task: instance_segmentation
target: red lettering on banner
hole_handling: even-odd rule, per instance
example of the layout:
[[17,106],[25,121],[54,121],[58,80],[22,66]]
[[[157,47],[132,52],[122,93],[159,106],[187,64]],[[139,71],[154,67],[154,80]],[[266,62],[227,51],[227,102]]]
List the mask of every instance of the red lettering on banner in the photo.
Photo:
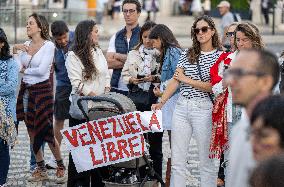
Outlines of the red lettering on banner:
[[130,155],[130,154],[127,149],[127,141],[123,139],[119,140],[117,142],[119,153],[120,160],[121,159],[125,157],[123,155],[125,154],[129,159]]
[[113,136],[117,138],[122,136],[124,134],[122,132],[118,132],[117,129],[117,124],[115,118],[110,118],[106,120],[109,122],[107,123],[112,123],[113,125]]
[[93,147],[90,147],[89,149],[92,160],[93,166],[95,166],[103,163],[103,160],[96,160],[95,155],[93,149]]
[[[79,137],[82,143],[82,146],[88,145],[94,143],[92,140],[88,141],[86,141],[83,139],[85,135],[86,137],[87,133],[85,133],[81,134],[79,130],[78,133],[79,131]],[[87,126],[83,125],[79,127],[78,130],[86,129],[86,127]]]
[[63,132],[63,133],[72,146],[77,147],[79,146],[77,136],[77,129],[73,129],[71,130],[72,134],[72,137],[67,130]]
[[104,144],[101,144],[102,149],[103,153],[103,156],[104,162],[107,162],[107,159],[106,152]]
[[92,121],[93,125],[89,122],[87,122],[87,126],[89,134],[90,134],[91,138],[94,143],[95,145],[96,143],[95,138],[95,134],[97,138],[102,142],[102,137],[97,125],[97,124],[94,120],[93,123]]
[[139,136],[135,136],[133,137],[132,137],[128,139],[128,143],[130,148],[131,157],[138,156],[142,154],[139,152],[134,152],[134,148],[140,145],[137,143],[133,144],[132,141],[137,139],[138,137]]
[[[127,115],[122,117],[125,124],[128,124],[129,128],[130,127],[132,134],[135,134],[141,131],[140,128],[135,129],[134,126],[138,127],[137,126],[137,125],[133,119],[134,119],[134,117],[132,113],[130,113]],[[132,118],[132,122],[131,120]]]
[[98,121],[98,122],[101,132],[103,139],[113,138],[111,137],[113,136],[109,133],[110,134],[107,134],[104,132],[110,129],[109,128],[104,126],[107,125],[107,121]]
[[145,126],[144,127],[141,121],[141,117],[139,113],[136,113],[136,115],[137,121],[141,128],[143,132],[145,132],[149,130],[149,128]]
[[159,130],[160,129],[161,129],[159,122],[155,113],[153,113],[150,120],[149,128],[152,130],[153,123],[154,124],[155,124]]
[[123,131],[124,135],[130,134],[131,132],[128,126],[126,125],[128,124],[125,124],[125,128],[123,127],[123,123],[121,123],[121,121],[118,117],[117,119],[120,126]]
[[[115,148],[115,144],[112,142],[107,142],[106,144],[108,152],[109,158],[110,161],[114,161],[118,159],[119,157],[119,153]],[[114,152],[115,156],[112,155]]]

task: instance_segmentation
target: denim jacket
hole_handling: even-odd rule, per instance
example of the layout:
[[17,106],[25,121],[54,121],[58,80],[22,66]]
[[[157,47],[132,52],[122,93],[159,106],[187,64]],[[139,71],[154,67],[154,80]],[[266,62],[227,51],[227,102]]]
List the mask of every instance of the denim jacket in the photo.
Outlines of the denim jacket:
[[175,47],[171,47],[166,50],[166,53],[163,60],[163,63],[161,71],[161,82],[164,82],[172,78],[176,69],[177,63],[178,65],[179,58],[182,52],[182,49]]

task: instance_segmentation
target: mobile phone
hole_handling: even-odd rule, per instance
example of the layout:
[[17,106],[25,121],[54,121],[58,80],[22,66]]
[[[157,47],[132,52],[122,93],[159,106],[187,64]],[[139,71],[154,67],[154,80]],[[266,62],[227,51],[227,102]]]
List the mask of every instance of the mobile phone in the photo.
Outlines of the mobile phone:
[[139,75],[138,73],[137,78],[137,79],[141,79],[145,78],[145,75]]

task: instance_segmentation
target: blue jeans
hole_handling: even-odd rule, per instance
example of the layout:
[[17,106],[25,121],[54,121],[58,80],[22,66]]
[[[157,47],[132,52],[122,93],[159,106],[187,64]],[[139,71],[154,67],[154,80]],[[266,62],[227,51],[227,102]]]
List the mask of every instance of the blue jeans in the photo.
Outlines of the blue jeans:
[[[30,161],[30,170],[34,170],[35,169],[37,165],[36,166],[36,161],[35,154],[34,153],[32,144],[30,144],[30,150],[31,154]],[[41,147],[43,153],[44,155],[44,151],[45,141]]]
[[4,144],[6,143],[0,138],[0,164],[1,162],[0,167],[0,185],[2,185],[6,183],[6,181],[8,173],[10,162],[9,148],[8,144]]

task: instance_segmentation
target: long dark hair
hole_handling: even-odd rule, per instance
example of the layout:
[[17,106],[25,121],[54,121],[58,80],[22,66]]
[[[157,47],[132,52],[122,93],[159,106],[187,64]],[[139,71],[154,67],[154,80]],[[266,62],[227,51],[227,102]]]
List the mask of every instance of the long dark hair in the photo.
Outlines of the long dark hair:
[[189,62],[192,63],[198,62],[197,61],[201,53],[201,47],[196,35],[194,32],[194,29],[199,21],[203,20],[208,23],[208,24],[211,28],[212,29],[216,31],[212,37],[212,46],[215,48],[221,49],[221,44],[218,35],[216,27],[214,22],[210,16],[205,15],[199,17],[195,20],[191,29],[191,38],[193,42],[192,47],[189,48],[188,53]]
[[83,76],[84,80],[91,80],[95,74],[96,74],[97,70],[94,64],[93,58],[92,51],[94,45],[90,37],[91,31],[92,33],[93,27],[97,24],[92,20],[86,20],[79,22],[75,30],[74,42],[72,47],[72,51],[78,56],[82,63],[84,67],[84,69]]
[[172,32],[166,25],[162,24],[157,24],[157,25],[153,27],[149,35],[149,38],[152,39],[160,39],[162,44],[162,48],[164,52],[165,51],[170,47],[174,47],[181,48],[178,42]]
[[33,17],[35,20],[37,24],[37,25],[41,30],[41,37],[45,40],[50,40],[49,29],[49,24],[45,17],[41,15],[39,15],[35,13],[32,14],[28,17]]
[[139,42],[137,46],[136,45],[135,50],[138,50],[139,48],[143,43],[143,33],[149,30],[155,26],[156,25],[157,25],[156,23],[151,21],[146,21],[148,22],[145,22],[143,26],[141,28],[139,38]]
[[10,47],[8,43],[7,37],[3,29],[1,27],[0,29],[0,43],[4,43],[4,45],[0,50],[0,60],[7,60],[12,57],[10,54]]

